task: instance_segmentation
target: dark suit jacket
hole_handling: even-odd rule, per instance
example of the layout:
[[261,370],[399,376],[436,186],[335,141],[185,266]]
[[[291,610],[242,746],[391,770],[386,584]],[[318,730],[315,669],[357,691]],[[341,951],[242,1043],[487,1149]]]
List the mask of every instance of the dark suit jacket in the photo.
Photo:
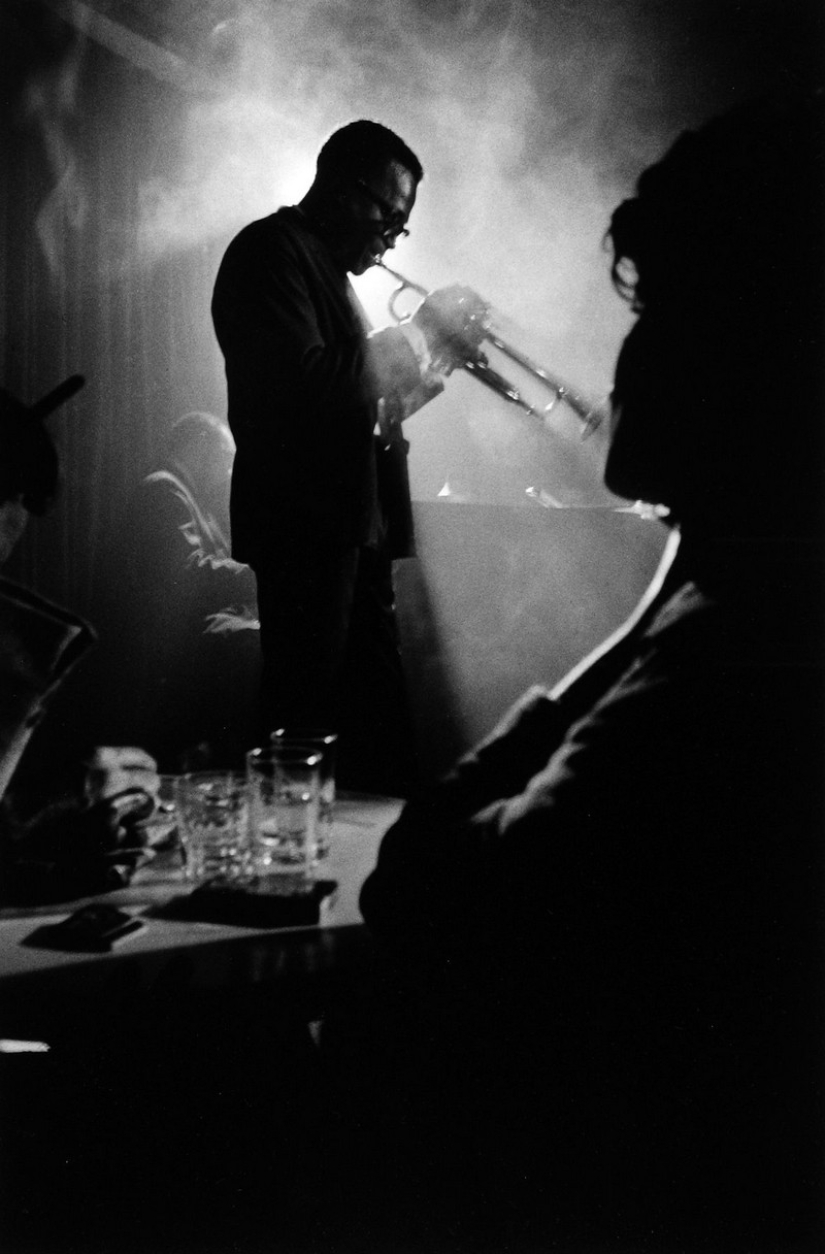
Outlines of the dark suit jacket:
[[[656,1212],[669,1233],[685,1233],[694,1220],[714,1235],[709,1245],[654,1239],[649,1249],[740,1248],[725,1236],[745,1215],[751,1249],[775,1248],[768,1226],[775,1222],[783,1238],[818,1222],[819,1174],[823,1024],[823,852],[825,705],[821,650],[823,622],[819,565],[778,544],[774,562],[719,602],[687,582],[564,692],[531,689],[492,736],[447,778],[412,801],[383,841],[377,866],[361,891],[363,917],[426,994],[422,1022],[444,1025],[470,1095],[495,1090],[509,1115],[491,1121],[493,1154],[504,1153],[504,1127],[510,1127],[515,1179],[547,1179],[588,1181],[584,1205],[597,1215],[595,1180],[615,1190],[625,1214],[633,1203],[653,1232]],[[705,1214],[690,1201],[714,1195],[714,1212]],[[614,1200],[600,1202],[617,1232]]]
[[346,276],[300,210],[290,206],[245,227],[230,244],[219,269],[212,302],[214,326],[226,363],[230,425],[237,444],[231,499],[233,557],[256,567],[270,555],[304,546],[308,550],[377,543],[381,529],[374,432],[380,384],[375,380],[367,348],[367,322]]

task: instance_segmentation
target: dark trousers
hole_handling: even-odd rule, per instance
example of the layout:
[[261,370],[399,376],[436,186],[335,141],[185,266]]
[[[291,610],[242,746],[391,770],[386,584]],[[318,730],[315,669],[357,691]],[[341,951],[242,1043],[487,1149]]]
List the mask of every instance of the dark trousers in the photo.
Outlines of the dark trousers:
[[339,733],[337,769],[338,787],[406,796],[415,780],[413,737],[397,631],[391,560],[373,549],[351,548],[337,552],[291,554],[259,564],[256,570],[262,656],[260,735],[265,739],[277,727],[329,728]]

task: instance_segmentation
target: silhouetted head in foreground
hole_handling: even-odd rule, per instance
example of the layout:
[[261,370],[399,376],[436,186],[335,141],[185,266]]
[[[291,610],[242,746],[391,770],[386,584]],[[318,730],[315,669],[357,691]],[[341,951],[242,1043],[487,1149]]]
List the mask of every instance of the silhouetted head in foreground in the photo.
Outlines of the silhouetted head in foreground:
[[765,100],[742,107],[678,139],[664,158],[641,175],[636,196],[617,207],[610,225],[614,283],[639,314],[617,361],[614,392],[615,431],[606,471],[607,486],[621,495],[666,504],[687,537],[823,539],[825,380],[825,141],[823,96]]

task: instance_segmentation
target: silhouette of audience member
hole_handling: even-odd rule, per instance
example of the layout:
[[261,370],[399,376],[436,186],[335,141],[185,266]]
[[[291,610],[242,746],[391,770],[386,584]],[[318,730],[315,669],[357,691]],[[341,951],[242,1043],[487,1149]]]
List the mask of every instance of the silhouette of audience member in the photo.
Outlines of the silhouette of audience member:
[[481,1250],[607,1249],[634,1251],[811,1251],[822,1248],[823,820],[825,813],[823,426],[825,419],[825,136],[822,95],[751,103],[682,136],[612,216],[613,281],[638,314],[616,363],[607,486],[621,496],[664,504],[682,539],[664,588],[621,634],[552,691],[534,686],[449,777],[411,799],[384,841],[360,903],[386,963],[383,1011],[394,1004],[412,1042],[370,1072],[370,1086],[381,1093],[382,1161],[386,1164],[389,1110],[404,1110],[393,1136],[407,1151],[406,1197],[419,1200],[420,1248],[440,1248],[428,1225],[439,1203]]
[[[85,763],[78,763],[76,777],[62,794],[39,806],[15,794],[17,768],[32,733],[46,711],[49,698],[95,637],[82,620],[12,582],[0,577],[0,898],[4,901],[61,900],[126,883],[136,863],[136,851],[143,842],[138,824],[152,811],[159,785],[155,761],[138,748],[97,747]],[[58,490],[58,458],[42,418],[83,382],[75,376],[36,405],[27,407],[5,390],[0,390],[0,565],[4,564],[24,529],[30,514],[43,515]]]
[[166,452],[158,467],[146,476],[136,502],[135,543],[129,573],[130,605],[136,618],[128,630],[132,645],[138,652],[134,701],[136,739],[149,747],[166,770],[239,761],[254,739],[254,707],[259,659],[254,576],[249,568],[231,559],[229,536],[229,488],[235,445],[227,424],[207,412],[192,411],[174,422]]

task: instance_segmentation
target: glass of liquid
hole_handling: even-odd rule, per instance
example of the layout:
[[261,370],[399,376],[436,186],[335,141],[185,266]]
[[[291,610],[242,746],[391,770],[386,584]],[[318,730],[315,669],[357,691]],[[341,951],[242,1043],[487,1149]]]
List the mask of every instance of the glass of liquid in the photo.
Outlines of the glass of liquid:
[[249,846],[252,875],[266,881],[267,891],[288,896],[312,893],[314,886],[317,861],[317,841],[322,755],[303,746],[273,744],[250,750],[246,756]]
[[316,835],[316,853],[319,861],[328,857],[331,847],[336,795],[335,760],[338,737],[336,732],[320,728],[304,728],[299,726],[276,729],[271,735],[271,746],[278,748],[297,748],[321,755],[319,808]]

